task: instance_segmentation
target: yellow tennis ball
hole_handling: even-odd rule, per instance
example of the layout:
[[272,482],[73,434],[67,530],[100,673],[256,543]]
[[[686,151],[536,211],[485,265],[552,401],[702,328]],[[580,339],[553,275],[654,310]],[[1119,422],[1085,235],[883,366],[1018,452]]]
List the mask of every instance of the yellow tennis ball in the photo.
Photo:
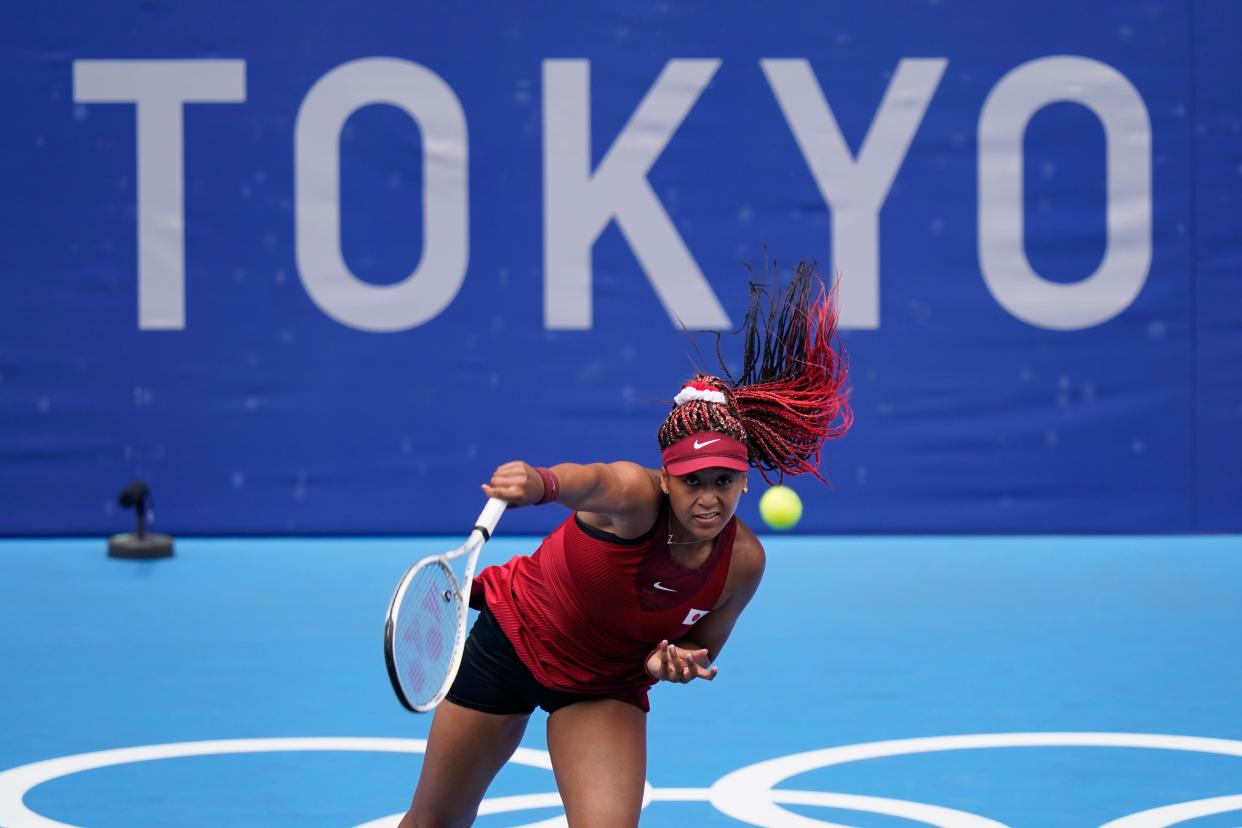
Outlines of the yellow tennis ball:
[[762,496],[759,505],[760,514],[763,519],[773,530],[786,530],[795,526],[801,518],[803,509],[801,501],[797,493],[792,489],[782,485],[770,487]]

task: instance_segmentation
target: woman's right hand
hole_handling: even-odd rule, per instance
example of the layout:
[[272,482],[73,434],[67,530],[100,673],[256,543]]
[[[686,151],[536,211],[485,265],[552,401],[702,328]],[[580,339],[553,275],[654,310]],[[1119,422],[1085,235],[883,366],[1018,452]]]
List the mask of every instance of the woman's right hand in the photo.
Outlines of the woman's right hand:
[[687,683],[695,679],[713,680],[718,672],[718,668],[711,664],[708,650],[704,648],[690,650],[685,648],[680,648],[664,639],[655,651],[649,655],[645,666],[648,674],[653,680],[677,683]]
[[493,472],[490,482],[482,485],[483,492],[488,496],[506,501],[513,507],[538,504],[544,495],[544,483],[541,477],[530,464],[515,460],[501,465]]

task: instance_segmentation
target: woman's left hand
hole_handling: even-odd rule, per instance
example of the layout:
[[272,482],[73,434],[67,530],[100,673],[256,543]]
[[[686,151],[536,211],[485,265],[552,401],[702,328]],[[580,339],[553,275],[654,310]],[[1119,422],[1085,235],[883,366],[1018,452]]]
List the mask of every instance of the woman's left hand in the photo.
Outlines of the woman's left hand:
[[710,660],[708,650],[704,649],[690,650],[679,648],[666,640],[661,642],[656,651],[648,657],[646,669],[651,678],[676,683],[687,683],[697,678],[711,681],[716,677],[718,670],[715,666],[708,666]]

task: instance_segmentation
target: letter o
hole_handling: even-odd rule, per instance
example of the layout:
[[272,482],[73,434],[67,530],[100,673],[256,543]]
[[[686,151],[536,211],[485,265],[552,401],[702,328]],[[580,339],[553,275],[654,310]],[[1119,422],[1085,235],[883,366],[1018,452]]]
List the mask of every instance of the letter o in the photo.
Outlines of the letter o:
[[[1035,60],[1019,66],[1003,77],[990,93],[981,112],[978,130],[978,198],[979,260],[985,283],[998,302],[1015,316],[1035,326],[1061,330],[1075,330],[1102,324],[1125,310],[1138,295],[1146,281],[1151,263],[1151,126],[1144,101],[1129,80],[1110,66],[1084,57],[1057,56]],[[1094,274],[1073,284],[1058,284],[1042,278],[1031,266],[1024,249],[1023,139],[1029,121],[1040,108],[1060,101],[1082,104],[1099,117],[1106,135],[1107,183],[1106,215],[1107,240],[1104,258]]]
[[[467,134],[465,116],[454,92],[438,75],[415,63],[391,58],[367,58],[343,64],[323,76],[307,94],[299,110],[295,129],[296,251],[299,274],[312,300],[325,313],[351,328],[377,332],[393,332],[415,327],[435,317],[451,303],[464,281],[468,257]],[[400,283],[374,286],[357,279],[345,262],[341,246],[339,139],[344,123],[355,110],[379,102],[400,108],[415,120],[423,136],[424,226],[422,257],[415,270]]]

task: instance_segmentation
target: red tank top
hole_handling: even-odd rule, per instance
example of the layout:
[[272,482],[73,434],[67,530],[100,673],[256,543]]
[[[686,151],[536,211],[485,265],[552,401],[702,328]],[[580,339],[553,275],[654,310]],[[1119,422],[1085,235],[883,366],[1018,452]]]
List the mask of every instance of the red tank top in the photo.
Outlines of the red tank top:
[[638,539],[624,540],[582,523],[574,513],[552,532],[531,556],[519,556],[502,565],[487,567],[477,575],[470,603],[477,609],[486,603],[519,656],[540,684],[556,690],[616,697],[648,710],[647,689],[654,683],[645,671],[644,660],[661,640],[677,641],[715,606],[724,587],[736,532],[736,517],[730,520],[717,538],[707,562],[692,571],[675,565],[667,548],[667,502],[651,530]]

